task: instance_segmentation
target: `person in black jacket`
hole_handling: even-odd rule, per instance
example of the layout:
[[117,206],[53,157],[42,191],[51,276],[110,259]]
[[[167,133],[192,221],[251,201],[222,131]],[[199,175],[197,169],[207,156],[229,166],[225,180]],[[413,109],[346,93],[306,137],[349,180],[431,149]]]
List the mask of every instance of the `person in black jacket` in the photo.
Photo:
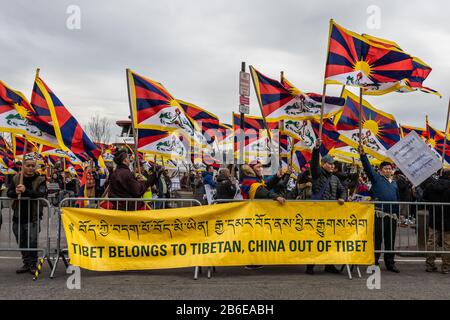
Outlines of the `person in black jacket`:
[[[448,251],[450,250],[450,175],[450,169],[446,169],[443,173],[437,180],[430,180],[426,186],[424,192],[424,201],[429,202],[445,203],[448,205],[437,205],[427,206],[429,209],[428,225],[429,231],[429,235],[427,245],[427,251],[437,251],[438,239],[442,239],[443,250]],[[437,270],[435,263],[436,254],[428,254],[426,260],[426,272],[433,272]],[[442,261],[441,272],[447,275],[450,271],[450,254],[442,254]]]
[[[324,156],[321,160],[321,166],[319,166],[320,150],[321,141],[318,139],[312,153],[311,167],[312,185],[312,200],[337,200],[340,205],[344,204],[347,194],[338,177],[333,174],[335,169],[334,162],[334,158],[329,155]],[[341,272],[333,265],[325,265],[325,272],[336,273]],[[314,265],[307,265],[306,274],[314,274]]]
[[217,181],[216,186],[216,198],[219,199],[232,199],[235,197],[237,188],[235,184],[231,179],[230,171],[226,168],[224,168],[219,171],[219,174],[216,180]]
[[35,199],[45,197],[47,193],[46,186],[46,178],[36,173],[36,160],[30,156],[25,156],[23,164],[23,183],[20,183],[20,174],[16,174],[13,178],[7,192],[7,197],[17,199],[19,194],[23,200],[15,200],[12,205],[14,211],[13,218],[13,231],[20,249],[28,249],[21,252],[22,255],[23,265],[20,269],[16,270],[16,273],[25,273],[29,272],[33,274],[36,272],[37,254],[36,250],[38,241],[38,236],[40,229],[40,223],[43,213],[43,206],[36,200],[29,200],[24,198]]
[[[114,162],[116,163],[117,167],[110,177],[109,182],[109,198],[141,198],[150,186],[154,185],[154,180],[149,178],[150,176],[145,177],[142,175],[134,176],[129,167],[130,161],[127,151],[122,149],[122,150],[117,151],[114,157]],[[125,211],[141,209],[145,204],[142,202],[129,203],[125,201],[118,201],[116,209]]]

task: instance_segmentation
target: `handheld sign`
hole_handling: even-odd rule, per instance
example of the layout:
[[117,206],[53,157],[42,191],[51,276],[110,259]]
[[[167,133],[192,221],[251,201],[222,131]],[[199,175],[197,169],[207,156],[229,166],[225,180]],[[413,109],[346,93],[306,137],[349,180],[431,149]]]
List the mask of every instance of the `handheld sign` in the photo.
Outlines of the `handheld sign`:
[[399,141],[387,151],[388,157],[393,160],[396,165],[400,168],[403,173],[411,182],[416,187],[428,178],[442,168],[442,163],[432,150],[426,144],[415,131],[411,131],[408,135]]

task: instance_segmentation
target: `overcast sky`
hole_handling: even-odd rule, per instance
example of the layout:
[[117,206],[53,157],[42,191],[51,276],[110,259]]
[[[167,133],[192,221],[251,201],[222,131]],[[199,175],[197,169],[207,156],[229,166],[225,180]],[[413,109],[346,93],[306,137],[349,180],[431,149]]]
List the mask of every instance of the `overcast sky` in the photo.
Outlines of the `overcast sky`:
[[[198,105],[219,116],[222,122],[231,123],[231,112],[238,110],[238,74],[243,60],[268,76],[278,79],[280,70],[284,70],[286,78],[303,91],[321,93],[325,62],[329,19],[334,18],[340,25],[359,33],[365,33],[395,41],[408,53],[419,57],[434,69],[424,84],[441,92],[444,98],[417,92],[405,94],[394,93],[380,97],[367,98],[374,106],[393,114],[399,123],[423,127],[426,112],[433,126],[443,130],[450,93],[450,24],[448,16],[450,5],[448,1],[323,1],[253,0],[249,1],[213,0],[178,1],[171,0],[133,1],[52,1],[48,0],[12,1],[1,0],[0,21],[0,79],[30,97],[36,68],[41,67],[41,77],[82,124],[87,123],[91,115],[97,112],[113,120],[125,119],[129,116],[125,72],[127,67],[143,75],[163,83],[173,96]],[[69,5],[78,5],[81,11],[81,29],[67,29],[66,22],[70,15],[66,11]],[[370,29],[366,23],[370,16],[366,11],[371,4],[380,7],[380,29]],[[260,115],[256,97],[252,91],[251,100],[251,115]],[[334,85],[327,93],[338,94],[341,88]]]

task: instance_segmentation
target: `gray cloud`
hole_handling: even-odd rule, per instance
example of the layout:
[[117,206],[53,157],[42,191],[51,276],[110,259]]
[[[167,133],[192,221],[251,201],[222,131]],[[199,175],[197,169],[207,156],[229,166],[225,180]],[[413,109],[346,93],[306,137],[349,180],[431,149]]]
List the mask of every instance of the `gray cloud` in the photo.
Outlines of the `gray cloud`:
[[[450,50],[450,27],[447,16],[450,5],[445,1],[428,2],[418,1],[399,2],[377,1],[309,1],[225,1],[219,0],[173,1],[37,1],[2,1],[0,16],[1,79],[30,97],[35,68],[40,67],[43,78],[81,123],[86,123],[96,111],[114,120],[127,118],[129,112],[124,68],[129,67],[139,73],[163,83],[175,97],[194,103],[218,115],[223,122],[231,122],[231,112],[238,109],[238,76],[241,60],[251,64],[265,74],[277,78],[283,69],[287,78],[302,90],[321,93],[328,32],[328,22],[331,17],[345,27],[360,33],[367,33],[395,41],[408,53],[418,56],[434,68],[425,84],[443,93],[444,99],[422,93],[396,94],[366,98],[376,107],[393,114],[398,122],[423,127],[425,113],[429,114],[430,122],[442,130],[444,125],[450,91],[448,85],[450,65],[447,55]],[[81,30],[66,29],[66,9],[71,3],[81,7]],[[369,30],[366,25],[368,5],[377,4],[381,9],[381,30]],[[260,114],[256,98],[252,92],[251,111],[254,116]],[[341,88],[329,86],[328,94],[338,94]]]

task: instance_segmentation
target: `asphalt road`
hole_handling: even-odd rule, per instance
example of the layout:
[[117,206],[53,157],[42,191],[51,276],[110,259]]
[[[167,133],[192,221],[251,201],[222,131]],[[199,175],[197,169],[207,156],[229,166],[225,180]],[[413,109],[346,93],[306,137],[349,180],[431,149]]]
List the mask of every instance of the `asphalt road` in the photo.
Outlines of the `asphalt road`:
[[276,300],[333,299],[343,300],[348,299],[386,299],[390,300],[401,299],[413,300],[418,299],[450,299],[450,274],[425,273],[423,262],[399,261],[398,266],[402,273],[396,274],[385,271],[383,265],[381,271],[381,289],[368,290],[366,282],[369,276],[365,267],[361,267],[362,277],[349,280],[346,272],[337,275],[324,273],[321,266],[316,267],[316,274],[311,276],[304,273],[305,266],[267,266],[258,270],[247,270],[242,267],[226,267],[218,268],[211,279],[207,279],[205,269],[198,280],[193,280],[193,268],[126,272],[96,272],[81,270],[81,289],[68,290],[66,282],[68,278],[62,263],[58,268],[55,279],[49,279],[49,265],[44,266],[43,272],[37,281],[33,281],[30,274],[15,274],[15,269],[21,265],[21,261],[15,257],[0,257],[0,299],[30,299],[34,300],[47,299],[63,299],[67,300],[88,299],[128,299],[132,300],[143,299],[157,300],[162,299],[224,300],[233,299],[259,300],[270,299]]

